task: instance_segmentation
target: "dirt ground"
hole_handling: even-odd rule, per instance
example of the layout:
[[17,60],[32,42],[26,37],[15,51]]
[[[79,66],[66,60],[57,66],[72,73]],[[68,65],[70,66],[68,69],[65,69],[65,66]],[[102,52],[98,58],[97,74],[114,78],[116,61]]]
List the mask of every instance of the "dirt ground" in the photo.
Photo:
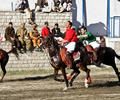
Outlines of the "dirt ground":
[[[7,74],[5,78],[4,82],[0,83],[0,100],[120,100],[120,83],[119,83],[115,74],[112,68],[99,68],[93,67],[91,68],[89,67],[91,70],[92,83],[89,88],[85,88],[84,85],[84,83],[85,73],[83,72],[78,76],[74,83],[73,87],[68,89],[67,91],[63,91],[63,89],[65,86],[64,82],[62,82],[54,81],[52,73],[52,69],[50,69],[51,71],[48,73],[45,72],[41,74],[41,73],[37,71],[36,73],[27,73],[27,71],[22,73],[18,75],[16,70],[15,74],[14,72],[14,75]],[[58,77],[63,79],[63,77],[62,76]]]

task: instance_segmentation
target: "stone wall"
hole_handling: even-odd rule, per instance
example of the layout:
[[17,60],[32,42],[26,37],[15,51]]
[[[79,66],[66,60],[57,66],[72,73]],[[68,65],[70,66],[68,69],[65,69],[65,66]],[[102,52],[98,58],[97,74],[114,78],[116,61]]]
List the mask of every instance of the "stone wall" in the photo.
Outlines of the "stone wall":
[[[8,68],[6,69],[12,70],[10,69],[14,70],[12,69],[17,70],[24,70],[37,69],[46,68],[50,67],[49,58],[47,54],[43,52],[41,52],[35,51],[31,52],[27,51],[29,52],[23,54],[19,53],[19,59],[17,59],[15,55],[11,53],[9,55],[9,59],[8,63],[6,67]],[[11,43],[6,41],[2,42],[1,41],[0,48],[1,48],[6,51],[8,52],[11,48]]]
[[[56,22],[60,24],[59,25],[61,29],[62,32],[66,31],[65,30],[65,22],[69,20],[71,20],[71,12],[57,13],[44,13],[41,12],[33,14],[33,16],[35,20],[35,22],[39,25],[40,29],[41,29],[41,28],[44,24],[45,21],[48,21],[49,23],[50,28],[54,28],[53,27]],[[13,22],[14,28],[17,29],[21,22],[25,22],[26,23],[26,27],[28,30],[28,32],[31,28],[31,25],[28,24],[28,21],[26,15],[27,14],[15,12],[2,12],[1,10],[0,15],[0,33],[4,34],[4,31],[10,21]]]
[[[50,66],[48,56],[43,52],[38,52],[34,51],[33,53],[28,52],[25,54],[20,54],[20,58],[18,61],[14,54],[9,54],[10,58],[9,56],[9,61],[7,65],[7,68],[9,69],[13,68],[11,69],[16,69],[20,70],[25,69],[29,70],[27,69],[40,68],[45,68],[49,66]],[[56,22],[59,23],[59,27],[60,27],[62,32],[66,31],[65,30],[65,22],[69,20],[71,20],[71,14],[70,12],[60,13],[45,13],[39,12],[41,13],[37,13],[33,16],[35,17],[35,22],[39,25],[40,29],[41,29],[41,28],[44,24],[45,21],[48,21],[49,23],[50,28],[54,28],[53,27]],[[4,31],[10,21],[13,22],[13,23],[15,30],[17,29],[21,22],[25,22],[26,24],[26,28],[29,30],[27,31],[31,30],[31,25],[28,24],[28,21],[26,15],[21,13],[15,12],[0,12],[0,31],[1,35],[4,35]],[[9,51],[10,49],[10,43],[9,43],[5,41],[1,43],[0,44],[0,48],[5,49],[3,50]]]

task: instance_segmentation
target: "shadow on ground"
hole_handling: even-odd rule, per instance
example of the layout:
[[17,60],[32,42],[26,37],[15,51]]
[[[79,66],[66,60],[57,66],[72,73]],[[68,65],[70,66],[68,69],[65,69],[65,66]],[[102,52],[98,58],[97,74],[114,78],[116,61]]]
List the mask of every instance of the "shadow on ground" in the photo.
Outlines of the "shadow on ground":
[[[55,74],[50,74],[52,75],[40,76],[28,77],[16,79],[5,80],[2,82],[8,82],[21,81],[33,81],[40,80],[49,79],[53,79],[56,81],[60,82],[64,82],[64,80],[62,79],[58,79],[60,78],[54,79],[54,75]],[[58,77],[62,76],[63,75],[59,74]]]
[[120,82],[118,81],[108,81],[104,83],[96,83],[91,85],[90,87],[96,87],[94,88],[98,87],[96,88],[103,87],[109,87],[120,86]]

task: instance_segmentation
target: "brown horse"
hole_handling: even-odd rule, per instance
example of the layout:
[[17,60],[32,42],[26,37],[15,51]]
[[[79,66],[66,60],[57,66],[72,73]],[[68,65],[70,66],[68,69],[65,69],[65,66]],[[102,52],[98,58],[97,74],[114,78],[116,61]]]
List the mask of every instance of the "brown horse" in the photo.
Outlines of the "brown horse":
[[[87,64],[85,63],[89,63],[89,60],[86,60],[88,57],[85,52],[84,50],[86,50],[86,49],[79,45],[81,48],[78,48],[80,49],[73,52],[80,53],[80,59],[76,60],[76,62],[73,58],[73,68],[77,68],[76,67],[80,69],[85,72],[86,72],[86,76],[85,81],[86,81],[85,86],[91,83],[90,71],[91,70],[87,68]],[[69,62],[67,58],[66,57],[67,51],[66,53],[66,48],[64,47],[63,46],[60,50],[60,55],[63,62],[67,65]],[[78,75],[80,73],[76,73],[74,70],[70,73],[71,74],[67,76],[67,78],[69,81],[70,86],[74,85],[73,84],[73,82]]]
[[[117,67],[115,62],[115,58],[118,58],[120,61],[120,57],[115,51],[115,50],[109,47],[99,47],[96,51],[97,59],[94,64],[99,67],[101,67],[102,62],[103,64],[111,66],[115,72],[117,76],[119,83],[120,81],[120,73]],[[80,62],[80,64],[78,63],[79,68],[86,70],[87,65],[90,65],[94,63],[92,63],[94,59],[93,52],[92,54],[93,48],[89,45],[87,45],[84,49],[83,51],[82,49],[83,53],[81,53],[82,65]],[[88,87],[89,84],[86,84],[92,81],[91,80],[89,74],[87,74],[87,76],[85,80],[85,87]],[[83,66],[84,64],[84,68]],[[89,70],[88,71],[89,73]]]
[[3,72],[3,73],[2,77],[0,81],[2,82],[4,77],[6,73],[6,68],[5,67],[8,62],[9,58],[9,55],[7,54],[11,53],[15,54],[15,55],[19,60],[19,56],[17,52],[16,48],[12,48],[9,52],[4,51],[6,50],[0,49],[0,60],[1,68]]
[[76,77],[79,75],[80,71],[79,72],[78,67],[87,73],[86,79],[88,79],[86,80],[90,79],[90,71],[87,67],[86,65],[85,67],[83,63],[78,63],[78,61],[76,62],[71,63],[73,64],[72,67],[73,70],[69,78],[69,83],[68,81],[68,77],[66,76],[66,72],[65,68],[70,65],[67,64],[69,63],[69,59],[67,59],[66,54],[66,48],[59,45],[55,39],[54,40],[53,36],[49,36],[49,37],[42,41],[45,41],[43,42],[45,46],[46,47],[50,57],[51,63],[52,67],[53,66],[55,74],[55,79],[59,69],[60,70],[61,70],[64,77],[65,82],[66,84],[66,88],[64,89],[67,89],[70,83],[70,86],[72,86],[72,84]]

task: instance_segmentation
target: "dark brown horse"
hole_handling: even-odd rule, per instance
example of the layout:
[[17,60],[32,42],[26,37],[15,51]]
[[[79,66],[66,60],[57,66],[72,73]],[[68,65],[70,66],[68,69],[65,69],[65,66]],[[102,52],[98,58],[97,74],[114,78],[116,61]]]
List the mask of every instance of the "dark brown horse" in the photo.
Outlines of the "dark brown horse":
[[77,67],[78,62],[73,62],[72,68],[73,70],[69,78],[69,82],[68,83],[68,79],[66,75],[66,71],[65,69],[68,65],[69,59],[67,59],[66,54],[66,48],[59,45],[55,39],[54,40],[53,36],[50,36],[42,41],[45,41],[43,42],[45,46],[46,47],[49,54],[50,59],[51,63],[51,65],[52,65],[54,69],[55,77],[56,79],[56,74],[57,76],[59,70],[61,70],[64,77],[65,82],[66,84],[66,88],[64,89],[67,89],[70,83],[70,86],[72,86],[72,84],[75,78],[79,75],[80,71],[78,69],[78,67],[83,70],[84,71],[87,73],[86,79],[90,79],[90,70],[86,67],[88,66],[85,66],[81,63],[79,63],[79,66]]
[[2,82],[4,77],[6,73],[6,67],[5,69],[7,62],[8,64],[9,56],[8,54],[11,53],[15,54],[15,55],[19,60],[19,58],[16,48],[12,48],[9,52],[4,51],[6,50],[0,49],[0,60],[1,68],[3,72],[3,73],[2,77],[0,81]]
[[120,71],[119,73],[117,66],[116,68],[115,58],[119,59],[120,61],[120,57],[115,51],[115,50],[109,47],[100,47],[97,51],[97,55],[98,57],[96,62],[100,65],[102,63],[106,65],[108,65],[112,67],[116,74],[118,78],[118,79],[120,83]]

